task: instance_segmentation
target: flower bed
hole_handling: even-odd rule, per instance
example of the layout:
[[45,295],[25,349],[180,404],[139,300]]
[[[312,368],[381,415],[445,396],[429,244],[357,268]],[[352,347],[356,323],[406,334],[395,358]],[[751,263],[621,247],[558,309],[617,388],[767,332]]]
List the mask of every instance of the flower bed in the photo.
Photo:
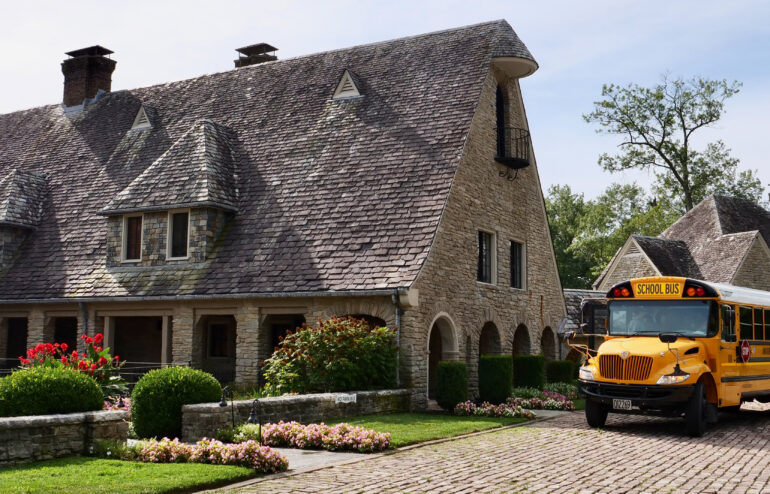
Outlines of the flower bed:
[[172,440],[165,438],[159,441],[151,440],[142,447],[138,457],[139,461],[154,463],[204,463],[208,464],[242,466],[251,468],[258,473],[272,473],[285,471],[288,467],[288,460],[278,452],[273,450],[268,446],[262,446],[252,440],[236,444],[225,444],[216,440],[203,439],[194,445],[179,442],[176,438]]
[[519,406],[526,409],[539,409],[554,410],[575,411],[573,399],[577,396],[577,392],[570,385],[566,385],[560,388],[565,394],[551,390],[540,391],[534,388],[514,388],[512,392],[513,396],[508,398],[506,402],[513,406]]
[[[391,437],[389,433],[381,433],[358,426],[353,426],[347,423],[340,423],[332,426],[324,423],[304,425],[294,421],[290,422],[282,422],[266,424],[262,428],[262,443],[273,447],[294,447],[302,449],[323,449],[333,451],[352,451],[364,453],[382,451],[389,448],[391,443]],[[250,424],[244,424],[238,428],[234,436],[234,441],[238,442],[258,439],[258,426]]]
[[477,416],[498,417],[509,417],[514,418],[521,417],[529,419],[534,419],[536,414],[519,406],[508,402],[498,405],[493,405],[484,401],[481,405],[477,405],[471,401],[468,401],[455,405],[454,414],[460,416],[469,416],[473,415]]

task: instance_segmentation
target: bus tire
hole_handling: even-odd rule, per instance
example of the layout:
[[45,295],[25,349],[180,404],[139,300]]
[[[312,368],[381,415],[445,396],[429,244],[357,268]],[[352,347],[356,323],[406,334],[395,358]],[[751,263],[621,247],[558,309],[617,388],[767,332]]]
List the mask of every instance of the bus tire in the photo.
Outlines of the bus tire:
[[606,406],[589,398],[586,398],[585,407],[585,413],[587,422],[590,427],[595,428],[603,427],[605,424],[609,410]]
[[686,431],[689,436],[694,437],[699,437],[704,434],[706,425],[706,403],[705,388],[702,382],[698,382],[695,387],[693,394],[688,403],[685,415],[686,423]]

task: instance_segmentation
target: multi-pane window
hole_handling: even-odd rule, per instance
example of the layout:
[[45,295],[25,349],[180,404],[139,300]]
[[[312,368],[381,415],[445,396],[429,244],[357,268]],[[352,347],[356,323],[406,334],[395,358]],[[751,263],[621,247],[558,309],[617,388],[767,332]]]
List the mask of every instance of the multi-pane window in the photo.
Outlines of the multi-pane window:
[[753,312],[751,307],[745,307],[741,306],[739,309],[740,331],[740,340],[750,340],[754,339],[753,334]]
[[169,214],[169,258],[185,258],[188,254],[188,236],[189,214],[186,210],[183,212],[177,212]]
[[493,234],[487,232],[479,231],[477,236],[478,250],[477,281],[487,283],[493,283],[494,244],[494,238]]
[[525,271],[524,248],[524,244],[515,241],[511,241],[510,247],[511,265],[511,287],[521,289],[525,286],[523,284]]
[[129,216],[125,218],[124,227],[124,260],[139,260],[141,256],[142,224],[142,218],[141,214],[136,216]]
[[766,339],[763,328],[763,320],[762,309],[756,308],[754,310],[754,340],[762,340]]
[[723,304],[721,307],[722,313],[722,340],[726,342],[735,341],[734,334],[735,336],[735,312],[732,306]]

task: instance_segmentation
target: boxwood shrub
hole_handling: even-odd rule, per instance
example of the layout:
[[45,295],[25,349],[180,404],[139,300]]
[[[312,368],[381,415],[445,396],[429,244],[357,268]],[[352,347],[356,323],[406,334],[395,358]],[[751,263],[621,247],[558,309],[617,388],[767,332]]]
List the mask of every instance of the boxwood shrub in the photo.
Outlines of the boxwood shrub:
[[513,357],[513,378],[515,387],[528,387],[541,389],[545,383],[545,359],[543,355],[517,355]]
[[573,376],[575,372],[575,366],[572,361],[554,360],[546,362],[546,378],[548,383],[556,383],[558,382],[569,383],[573,381]]
[[436,400],[439,405],[446,410],[454,410],[455,405],[468,400],[467,368],[465,362],[455,361],[441,361],[437,363],[436,378]]
[[35,415],[82,412],[102,409],[104,404],[101,388],[94,379],[87,375],[71,369],[38,367],[19,370],[0,380],[0,416],[12,416]]
[[495,404],[503,403],[508,397],[513,383],[513,369],[512,356],[508,355],[481,355],[479,363],[479,389],[480,399]]
[[150,371],[137,382],[131,396],[131,413],[134,430],[139,438],[179,437],[181,433],[181,405],[219,401],[221,397],[221,387],[217,380],[210,374],[203,371],[186,367],[169,367]]

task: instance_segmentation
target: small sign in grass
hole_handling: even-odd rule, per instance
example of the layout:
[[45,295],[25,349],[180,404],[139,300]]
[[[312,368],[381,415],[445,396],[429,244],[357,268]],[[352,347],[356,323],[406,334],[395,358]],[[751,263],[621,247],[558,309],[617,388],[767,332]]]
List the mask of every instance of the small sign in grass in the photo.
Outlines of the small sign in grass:
[[0,493],[49,493],[54,492],[58,494],[75,493],[162,493],[218,486],[250,478],[256,475],[252,469],[242,467],[202,464],[170,463],[166,464],[146,463],[79,457],[72,457],[39,462],[0,469]]
[[488,429],[495,428],[528,421],[523,418],[506,418],[471,416],[456,416],[444,414],[407,413],[381,414],[351,418],[347,418],[342,421],[379,432],[387,432],[391,434],[391,446],[400,447],[420,442],[456,436]]

